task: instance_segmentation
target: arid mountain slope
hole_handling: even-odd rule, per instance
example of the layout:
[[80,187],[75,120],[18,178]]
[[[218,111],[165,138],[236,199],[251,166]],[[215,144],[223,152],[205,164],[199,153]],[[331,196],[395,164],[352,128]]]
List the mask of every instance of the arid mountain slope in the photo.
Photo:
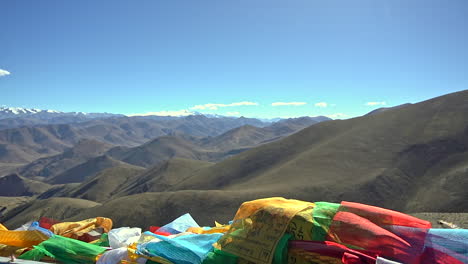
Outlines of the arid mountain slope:
[[121,161],[116,160],[106,155],[103,155],[89,160],[68,170],[63,172],[52,178],[47,179],[47,182],[54,184],[76,183],[80,183],[85,181],[93,177],[105,169],[120,166],[135,167],[131,165]]
[[100,204],[95,202],[81,199],[67,198],[57,197],[59,198],[53,198],[42,200],[35,200],[21,205],[11,210],[3,216],[2,220],[8,228],[16,228],[29,221],[33,220],[37,220],[42,217],[46,217],[54,219],[62,220],[76,215],[88,208],[99,206]]
[[60,154],[53,156],[39,159],[19,169],[18,172],[23,176],[29,178],[41,180],[54,177],[63,172],[85,162],[90,159],[104,154],[108,150],[113,146],[111,145],[94,140],[82,139],[76,145]]
[[170,187],[176,185],[192,175],[192,174],[201,169],[212,165],[214,163],[203,161],[178,158],[174,158],[147,170],[132,180],[134,181],[128,181],[122,184],[121,190],[118,194],[118,196],[123,196],[147,192],[164,192]]
[[[82,219],[101,215],[113,218],[118,225],[156,225],[165,223],[186,212],[192,213],[201,224],[209,224],[213,220],[226,221],[231,219],[241,202],[262,197],[281,196],[311,201],[325,201],[338,202],[342,200],[361,202],[407,212],[468,212],[467,198],[468,175],[468,91],[463,91],[422,102],[352,119],[323,122],[304,129],[280,140],[253,148],[215,164],[183,168],[184,162],[178,163],[177,159],[155,167],[129,180],[117,194],[102,205],[82,210],[70,219]],[[123,196],[118,196],[150,190],[159,191]],[[159,189],[158,183],[163,183],[164,188]],[[151,186],[143,186],[147,181]]]
[[[460,206],[466,199],[466,192],[461,191],[460,184],[466,186],[466,172],[463,168],[465,162],[461,157],[465,156],[468,147],[468,90],[440,97],[427,101],[383,112],[378,115],[371,115],[347,120],[324,122],[310,127],[281,140],[252,149],[202,170],[171,190],[192,189],[257,190],[295,193],[308,196],[310,200],[336,200],[345,199],[370,203],[396,209],[443,210],[468,210],[467,204]],[[436,190],[439,183],[447,180],[443,192],[424,195],[424,189],[433,185]],[[433,173],[434,169],[441,173]],[[452,199],[447,199],[448,193]]]
[[60,124],[43,124],[35,126],[31,123],[25,122],[28,126],[4,129],[0,129],[0,162],[19,163],[27,163],[40,158],[59,154],[75,145],[82,139],[96,140],[107,144],[131,147],[138,146],[158,137],[168,135],[185,134],[198,137],[216,136],[234,128],[244,125],[265,126],[260,120],[247,118],[209,118],[202,115],[195,115],[181,118],[147,117],[113,117],[102,119],[94,119],[84,122]]

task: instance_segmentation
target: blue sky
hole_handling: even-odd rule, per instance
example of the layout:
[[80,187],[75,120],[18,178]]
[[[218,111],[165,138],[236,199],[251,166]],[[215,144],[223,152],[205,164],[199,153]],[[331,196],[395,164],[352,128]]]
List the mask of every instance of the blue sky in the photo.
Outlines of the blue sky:
[[255,117],[284,117],[325,115],[344,118],[361,115],[381,106],[392,106],[409,102],[413,103],[448,93],[468,89],[468,1],[464,0],[390,0],[322,1],[308,0],[286,1],[267,0],[209,1],[200,0],[96,1],[5,0],[0,3],[0,105],[69,111],[122,113],[126,114],[170,111],[186,112],[196,111],[206,113]]

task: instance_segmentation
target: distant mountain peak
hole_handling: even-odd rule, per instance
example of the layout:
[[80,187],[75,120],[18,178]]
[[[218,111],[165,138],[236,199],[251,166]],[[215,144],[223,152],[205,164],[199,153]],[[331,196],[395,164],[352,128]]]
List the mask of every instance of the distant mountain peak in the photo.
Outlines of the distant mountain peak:
[[53,110],[44,110],[33,108],[12,107],[1,106],[0,109],[0,114],[5,114],[9,113],[15,115],[22,115],[35,114],[43,112],[48,113],[64,113],[59,111]]
[[97,113],[75,112],[65,112],[49,109],[45,110],[34,108],[12,107],[0,106],[0,119],[15,118],[34,118],[40,120],[46,120],[55,118],[60,117],[69,117],[92,118],[103,118],[115,116],[121,116],[123,115],[104,113]]

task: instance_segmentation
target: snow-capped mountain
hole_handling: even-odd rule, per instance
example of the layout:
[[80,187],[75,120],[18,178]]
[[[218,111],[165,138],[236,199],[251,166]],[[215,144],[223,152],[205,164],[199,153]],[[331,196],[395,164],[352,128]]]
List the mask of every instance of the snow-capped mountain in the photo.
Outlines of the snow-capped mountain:
[[15,118],[31,118],[44,120],[57,118],[60,117],[72,117],[95,118],[101,118],[115,116],[120,116],[120,115],[105,113],[95,113],[73,112],[64,112],[53,110],[44,110],[32,108],[10,107],[0,106],[0,119]]
[[40,114],[56,114],[63,113],[58,111],[52,110],[44,110],[32,108],[11,107],[2,107],[4,106],[0,107],[0,119],[11,118],[28,116]]

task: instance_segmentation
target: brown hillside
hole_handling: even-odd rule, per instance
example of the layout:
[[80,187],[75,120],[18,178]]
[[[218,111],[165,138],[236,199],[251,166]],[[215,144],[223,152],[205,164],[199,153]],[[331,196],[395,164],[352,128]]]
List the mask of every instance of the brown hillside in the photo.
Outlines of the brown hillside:
[[164,192],[170,187],[179,183],[193,174],[193,173],[202,168],[212,165],[212,163],[203,161],[176,158],[167,161],[159,165],[149,169],[144,172],[132,181],[125,182],[125,183],[118,195],[119,196],[123,196],[147,192]]
[[205,150],[191,141],[179,136],[164,136],[155,139],[147,143],[137,147],[129,149],[116,148],[110,150],[107,154],[114,158],[137,166],[148,167],[154,166],[159,164],[174,157],[197,160],[210,160],[218,154],[216,153]]
[[113,159],[107,155],[103,155],[89,160],[83,163],[65,171],[55,177],[51,178],[46,181],[53,184],[76,183],[80,183],[86,180],[91,178],[99,173],[105,169],[114,167],[121,166],[129,165],[117,160]]
[[40,182],[24,178],[16,174],[11,174],[6,176],[0,177],[0,196],[32,196],[46,191],[52,187],[45,183]]
[[[450,211],[455,210],[468,210],[464,189],[467,185],[464,157],[468,147],[468,90],[415,104],[383,112],[377,115],[372,115],[346,120],[325,122],[312,126],[282,140],[250,150],[198,172],[171,190],[192,189],[209,189],[242,190],[295,193],[310,200],[353,200],[400,210]],[[434,192],[425,193],[428,188]],[[439,186],[441,182],[445,182],[444,186]]]
[[76,145],[60,154],[53,156],[39,159],[23,167],[18,170],[21,175],[28,178],[43,180],[48,178],[52,178],[90,159],[101,155],[112,147],[111,145],[94,140],[84,139],[79,141]]
[[82,199],[66,198],[51,198],[44,200],[36,200],[17,207],[7,213],[2,220],[9,229],[16,228],[29,221],[33,220],[37,220],[44,216],[50,218],[60,220],[76,215],[86,209],[101,205],[98,203]]
[[135,182],[135,178],[144,171],[144,168],[129,165],[121,166],[109,168],[102,171],[95,176],[87,180],[75,187],[61,194],[62,196],[85,199],[100,202],[107,201],[119,191],[120,191],[127,182]]

